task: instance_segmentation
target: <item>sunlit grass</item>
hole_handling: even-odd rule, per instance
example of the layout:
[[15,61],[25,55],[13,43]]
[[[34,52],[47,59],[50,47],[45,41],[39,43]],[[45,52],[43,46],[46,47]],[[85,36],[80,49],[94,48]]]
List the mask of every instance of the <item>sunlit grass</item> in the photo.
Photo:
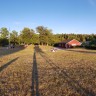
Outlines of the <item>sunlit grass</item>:
[[[28,46],[27,48],[17,51],[11,50],[11,54],[5,52],[9,50],[7,50],[2,52],[2,57],[0,57],[0,82],[0,96],[7,96],[5,95],[12,96],[32,96],[32,82],[33,82],[34,86],[39,88],[38,92],[40,96],[89,96],[95,96],[96,94],[96,54],[92,54],[96,52],[96,51],[92,50],[78,49],[64,50],[58,50],[55,52],[53,52],[51,51],[52,47],[50,46],[38,46],[40,47],[36,49],[34,46]],[[34,77],[33,75],[34,69],[38,76]],[[89,53],[78,52],[81,51],[81,50],[91,52]],[[36,80],[34,79],[38,79],[37,85],[36,86]],[[33,65],[36,64],[36,65],[33,69]],[[34,49],[36,53],[34,56],[34,51]],[[36,88],[35,90],[34,89],[36,95]],[[35,69],[36,67],[37,65],[37,69]],[[35,80],[34,83],[33,80],[34,80]],[[74,50],[76,51],[71,51]],[[35,59],[35,63],[34,61]]]

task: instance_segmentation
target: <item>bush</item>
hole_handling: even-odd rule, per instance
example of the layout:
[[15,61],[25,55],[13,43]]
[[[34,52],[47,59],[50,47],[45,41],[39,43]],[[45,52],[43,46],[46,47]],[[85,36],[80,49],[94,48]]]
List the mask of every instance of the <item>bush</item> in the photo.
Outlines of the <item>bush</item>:
[[90,45],[86,45],[85,48],[90,49],[96,50],[96,40],[92,40],[89,44]]
[[4,38],[2,39],[0,39],[0,44],[1,46],[5,46],[9,44],[9,43],[8,39]]
[[85,48],[89,49],[96,50],[96,46],[85,46]]

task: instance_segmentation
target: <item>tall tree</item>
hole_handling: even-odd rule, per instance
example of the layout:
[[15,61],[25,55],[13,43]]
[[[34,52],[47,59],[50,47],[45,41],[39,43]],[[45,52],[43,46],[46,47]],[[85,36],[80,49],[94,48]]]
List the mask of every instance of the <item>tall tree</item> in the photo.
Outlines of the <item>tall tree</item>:
[[14,30],[13,30],[11,34],[10,32],[10,42],[15,44],[19,43],[18,38],[18,32]]
[[38,26],[36,29],[37,33],[39,33],[39,40],[41,45],[45,44],[44,43],[44,36],[45,38],[44,33],[44,27],[42,26]]
[[31,38],[34,37],[35,31],[32,29],[30,29],[26,27],[21,31],[21,34],[20,34],[23,42],[26,44],[34,43],[32,42],[35,41]]
[[49,29],[43,26],[38,26],[36,29],[37,33],[39,33],[39,40],[41,45],[48,45],[50,42],[52,34],[52,30]]
[[29,28],[25,27],[21,32],[22,41],[26,44],[29,44],[30,42],[31,37],[30,30]]
[[33,29],[31,29],[30,32],[32,36],[31,41],[32,44],[39,43],[39,38],[38,33],[37,35]]
[[0,45],[3,46],[10,44],[9,43],[9,39],[8,41],[9,37],[9,32],[6,27],[2,27],[0,30]]
[[1,29],[1,38],[8,38],[9,32],[7,28],[3,27]]

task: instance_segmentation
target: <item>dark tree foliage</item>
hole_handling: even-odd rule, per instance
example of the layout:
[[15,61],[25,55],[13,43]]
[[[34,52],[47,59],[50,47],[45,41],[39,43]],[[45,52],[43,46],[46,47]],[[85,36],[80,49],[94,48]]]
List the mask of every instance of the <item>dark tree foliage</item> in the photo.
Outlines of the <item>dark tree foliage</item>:
[[19,43],[18,36],[18,31],[17,33],[14,29],[11,34],[10,32],[10,43],[16,44],[15,45]]
[[53,36],[52,32],[53,31],[47,28],[42,26],[38,26],[36,29],[37,33],[39,33],[39,41],[41,45],[46,45],[51,44],[52,40],[52,34]]
[[[73,34],[75,33],[69,34],[64,33],[60,34],[53,34],[51,29],[46,28],[48,27],[41,26],[37,26],[36,28],[36,32],[32,29],[26,27],[22,30],[20,34],[18,36],[18,31],[17,33],[14,29],[10,34],[10,38],[9,35],[9,30],[8,32],[7,28],[3,27],[0,29],[1,30],[0,33],[0,46],[3,45],[1,46],[6,45],[8,45],[9,41],[12,42],[16,43],[17,44],[23,44],[21,43],[26,44],[34,44],[49,45],[53,45],[59,42],[61,42],[65,40],[71,39],[75,39],[79,41],[83,44],[83,46],[87,47],[91,47],[91,48],[96,46],[96,34]],[[86,42],[91,42],[87,44]]]
[[9,43],[8,39],[4,38],[3,38],[1,39],[0,40],[0,46],[7,46]]
[[38,36],[33,29],[27,28],[25,27],[21,32],[20,37],[19,35],[19,40],[22,40],[19,42],[26,44],[31,44],[38,43],[39,42],[38,37]]
[[6,27],[2,27],[0,30],[1,36],[1,38],[8,38],[9,34],[9,32],[7,28]]
[[5,46],[9,44],[9,32],[7,28],[6,27],[2,27],[0,30],[0,46]]

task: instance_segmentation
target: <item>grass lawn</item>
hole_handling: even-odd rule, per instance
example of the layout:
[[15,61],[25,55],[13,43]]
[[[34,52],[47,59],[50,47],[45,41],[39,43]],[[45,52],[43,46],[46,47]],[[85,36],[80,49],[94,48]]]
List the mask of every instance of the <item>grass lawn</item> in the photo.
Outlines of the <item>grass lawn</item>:
[[57,50],[56,52],[51,52],[51,48],[53,47],[47,46],[28,46],[27,48],[19,47],[18,47],[14,49],[0,49],[0,96],[96,96],[96,51],[92,50],[80,49]]

